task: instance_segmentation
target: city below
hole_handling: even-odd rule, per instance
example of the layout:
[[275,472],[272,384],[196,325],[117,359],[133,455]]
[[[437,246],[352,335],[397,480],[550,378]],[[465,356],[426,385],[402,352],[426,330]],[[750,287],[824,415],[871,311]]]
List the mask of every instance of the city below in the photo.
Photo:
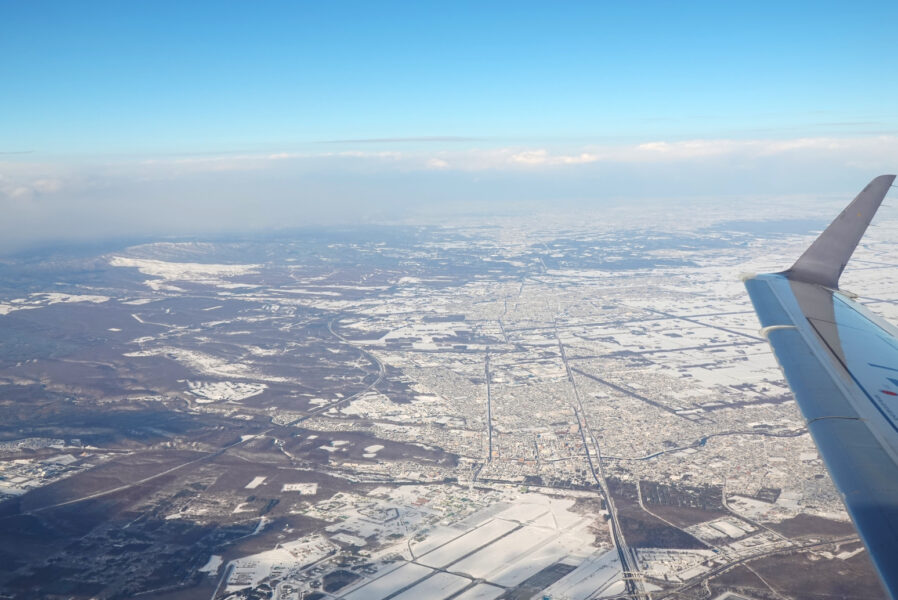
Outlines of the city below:
[[[739,275],[786,268],[837,210],[836,205],[767,206],[765,222],[710,209],[684,219],[677,206],[661,207],[650,216],[633,209],[549,218],[506,217],[432,226],[409,224],[302,232],[278,237],[194,242],[164,240],[68,254],[53,249],[0,262],[0,598],[315,599],[587,600],[604,598],[745,600],[884,597],[870,561],[813,444],[752,311]],[[858,250],[842,285],[885,319],[898,319],[898,252],[892,242],[898,223],[884,214]]]

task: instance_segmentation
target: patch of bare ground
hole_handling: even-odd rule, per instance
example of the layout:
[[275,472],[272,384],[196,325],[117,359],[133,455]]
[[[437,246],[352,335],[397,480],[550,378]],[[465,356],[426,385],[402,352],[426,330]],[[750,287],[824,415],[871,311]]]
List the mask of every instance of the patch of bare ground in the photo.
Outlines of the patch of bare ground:
[[[740,565],[711,580],[709,586],[712,592],[711,598],[715,598],[726,591],[742,595],[753,600],[781,600],[760,580],[758,576],[745,566]],[[706,598],[706,594],[690,596],[690,598]]]
[[612,494],[621,528],[628,545],[659,548],[700,549],[708,548],[705,544],[693,536],[678,528],[673,527],[642,509],[639,505],[636,484],[613,479],[609,479],[608,483]]
[[231,560],[245,556],[273,549],[281,542],[290,541],[312,533],[321,531],[330,523],[301,515],[282,515],[275,518],[259,533],[238,540],[221,553],[225,564]]
[[611,539],[608,527],[606,523],[606,519],[601,516],[604,509],[603,502],[600,497],[588,498],[581,497],[577,498],[572,508],[572,512],[594,518],[593,522],[589,527],[589,531],[595,538],[593,545],[597,547],[611,544]]
[[195,600],[199,598],[206,599],[211,597],[218,585],[218,576],[208,576],[198,577],[195,583],[176,589],[164,588],[154,591],[143,592],[136,597],[142,600]]
[[[458,456],[434,447],[426,447],[415,444],[382,439],[367,433],[354,431],[342,431],[334,432],[301,430],[302,434],[284,440],[284,449],[292,455],[310,461],[326,464],[330,462],[352,462],[359,463],[398,460],[428,463],[451,467],[457,464]],[[367,448],[381,446],[372,453]],[[311,434],[316,437],[310,439]]]
[[679,527],[686,527],[728,515],[722,504],[722,488],[718,486],[687,486],[666,484],[658,482],[644,480],[639,482],[644,504],[650,512]]
[[815,553],[800,553],[776,555],[751,562],[749,566],[753,569],[776,590],[795,600],[830,600],[836,598],[847,600],[885,600],[886,597],[867,553],[862,552],[846,560],[825,558]]
[[652,513],[680,527],[688,527],[700,523],[713,520],[728,515],[725,511],[705,510],[690,507],[649,505],[648,508]]
[[848,536],[857,532],[850,522],[833,520],[806,514],[800,514],[795,517],[776,523],[765,523],[768,527],[790,538],[806,536],[840,536]]

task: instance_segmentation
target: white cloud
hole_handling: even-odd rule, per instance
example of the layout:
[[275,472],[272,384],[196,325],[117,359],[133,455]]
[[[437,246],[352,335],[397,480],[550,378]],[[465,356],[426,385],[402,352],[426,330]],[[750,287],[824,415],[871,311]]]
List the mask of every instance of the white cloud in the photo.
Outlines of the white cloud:
[[465,206],[477,208],[527,201],[534,204],[569,199],[591,203],[613,198],[722,197],[727,194],[826,194],[851,192],[871,177],[898,169],[898,137],[894,136],[839,138],[654,140],[627,144],[484,147],[482,142],[471,142],[471,147],[413,148],[397,151],[366,147],[337,152],[272,152],[71,163],[40,162],[34,157],[0,160],[0,251],[41,241],[76,237],[193,233],[307,226],[323,223],[359,223],[369,219],[387,219],[436,206],[447,212]]
[[[323,167],[338,169],[393,169],[404,172],[418,170],[493,171],[531,169],[549,169],[588,165],[647,164],[690,162],[696,164],[713,160],[732,160],[751,161],[774,157],[838,160],[845,164],[898,165],[898,136],[871,136],[851,138],[818,137],[814,138],[737,140],[733,139],[656,140],[638,143],[593,145],[578,147],[506,147],[490,148],[474,147],[449,150],[348,150],[336,152],[283,152],[259,154],[232,154],[150,159],[129,164],[119,163],[110,168],[120,172],[142,172],[144,176],[176,177],[203,172],[244,171],[261,171],[278,168],[283,164],[314,170]],[[28,185],[36,191],[51,192],[59,182],[51,175],[47,175],[42,188],[35,181]]]
[[26,163],[0,163],[0,200],[31,200],[41,196],[54,194],[63,191],[66,184],[64,180],[68,177],[60,171],[59,167],[52,165],[33,165]]
[[405,158],[406,154],[395,151],[344,151],[333,153],[325,153],[317,155],[308,155],[312,157],[332,157],[359,158],[395,160],[399,160]]
[[451,164],[452,168],[465,171],[539,169],[563,168],[568,166],[591,165],[682,163],[701,164],[716,160],[756,161],[772,157],[813,160],[835,160],[845,165],[867,164],[872,168],[894,168],[898,163],[898,136],[876,136],[853,138],[817,138],[736,140],[732,139],[702,139],[675,141],[659,140],[633,144],[593,145],[572,149],[522,148],[471,149],[440,153],[439,159]]
[[539,149],[520,152],[512,155],[508,162],[519,165],[541,166],[562,165],[572,165],[585,164],[600,161],[603,157],[599,154],[587,152],[582,152],[578,154],[551,154],[545,149]]
[[39,179],[34,181],[32,185],[34,190],[41,193],[52,193],[60,191],[62,188],[63,184],[61,180],[54,178],[47,178],[43,179]]
[[445,160],[438,158],[434,157],[427,160],[426,164],[428,168],[433,169],[448,169],[451,165]]
[[640,144],[632,148],[627,148],[621,157],[627,160],[639,160],[667,159],[678,160],[722,155],[743,149],[748,149],[753,142],[741,142],[730,140],[690,140],[677,142],[656,141]]
[[621,147],[615,159],[628,162],[651,161],[675,161],[728,156],[747,158],[758,158],[782,155],[827,156],[845,155],[846,161],[850,156],[889,156],[893,164],[898,156],[898,136],[871,136],[856,138],[840,138],[820,137],[816,138],[735,140],[723,139],[692,140],[675,142],[657,141],[639,144],[633,147]]

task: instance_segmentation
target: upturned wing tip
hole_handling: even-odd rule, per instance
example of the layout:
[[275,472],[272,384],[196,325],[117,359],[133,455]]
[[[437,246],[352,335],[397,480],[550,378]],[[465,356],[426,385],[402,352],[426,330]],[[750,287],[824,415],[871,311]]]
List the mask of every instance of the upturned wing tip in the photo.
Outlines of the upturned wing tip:
[[895,174],[885,174],[872,179],[855,198],[820,235],[785,274],[790,279],[821,285],[833,289],[838,289],[838,282],[842,272],[880,205],[896,178]]

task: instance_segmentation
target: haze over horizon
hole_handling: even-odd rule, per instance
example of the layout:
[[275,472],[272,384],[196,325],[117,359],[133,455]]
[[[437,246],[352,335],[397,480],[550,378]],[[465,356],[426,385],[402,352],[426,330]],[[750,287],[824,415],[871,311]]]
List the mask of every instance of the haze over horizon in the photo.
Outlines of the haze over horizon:
[[500,212],[514,207],[591,206],[623,200],[705,197],[733,198],[802,195],[850,196],[873,176],[898,166],[898,119],[893,106],[898,84],[890,74],[896,47],[892,24],[898,9],[893,3],[871,2],[860,8],[815,4],[731,6],[713,3],[571,4],[455,4],[438,8],[410,3],[373,4],[107,3],[7,3],[0,20],[0,75],[9,88],[0,98],[0,165],[1,253],[52,241],[144,235],[192,235],[403,219],[416,216],[435,218],[472,209]]

